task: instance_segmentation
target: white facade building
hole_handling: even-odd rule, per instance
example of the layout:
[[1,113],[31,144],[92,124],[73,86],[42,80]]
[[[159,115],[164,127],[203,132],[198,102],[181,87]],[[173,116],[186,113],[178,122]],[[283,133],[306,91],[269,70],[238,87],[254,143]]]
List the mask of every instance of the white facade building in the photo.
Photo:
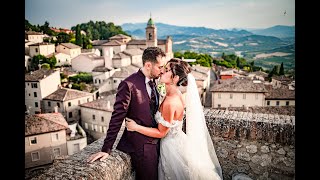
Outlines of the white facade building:
[[41,69],[36,71],[32,71],[25,75],[25,107],[26,112],[30,113],[31,114],[40,113],[41,111],[40,101],[45,97],[54,92],[61,86],[60,81],[60,72],[57,70],[51,70]]

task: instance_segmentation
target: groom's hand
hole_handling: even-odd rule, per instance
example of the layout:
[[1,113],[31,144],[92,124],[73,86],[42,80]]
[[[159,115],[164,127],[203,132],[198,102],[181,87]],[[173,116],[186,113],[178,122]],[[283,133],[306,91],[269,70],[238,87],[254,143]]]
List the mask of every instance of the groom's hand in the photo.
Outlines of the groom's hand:
[[92,154],[87,160],[88,163],[91,163],[100,158],[100,161],[104,161],[109,155],[108,153],[104,152],[97,152],[99,153]]

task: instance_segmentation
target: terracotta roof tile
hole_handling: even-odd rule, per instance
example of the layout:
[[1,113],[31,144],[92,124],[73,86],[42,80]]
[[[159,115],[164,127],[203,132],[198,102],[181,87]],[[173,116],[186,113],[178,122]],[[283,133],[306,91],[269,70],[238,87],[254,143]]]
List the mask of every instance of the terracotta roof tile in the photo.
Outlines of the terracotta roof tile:
[[[235,78],[231,78],[223,80],[215,81],[215,82],[212,88],[210,88],[210,91],[217,92],[262,92],[267,92],[267,91],[264,84],[262,83],[255,83],[251,80],[247,78],[239,78],[233,77]],[[220,85],[219,83],[220,81]]]
[[65,119],[61,113],[47,113],[45,114],[26,115],[25,118],[25,136],[27,136],[45,133],[57,131],[69,128],[67,123]]
[[84,97],[88,96],[92,96],[94,94],[78,90],[66,88],[62,88],[57,90],[56,91],[42,99],[47,100],[65,101],[66,101],[70,100]]
[[45,69],[40,69],[38,70],[29,72],[28,74],[25,74],[25,81],[38,81],[45,78],[53,73],[57,71],[58,70],[54,70],[50,69],[49,70]]

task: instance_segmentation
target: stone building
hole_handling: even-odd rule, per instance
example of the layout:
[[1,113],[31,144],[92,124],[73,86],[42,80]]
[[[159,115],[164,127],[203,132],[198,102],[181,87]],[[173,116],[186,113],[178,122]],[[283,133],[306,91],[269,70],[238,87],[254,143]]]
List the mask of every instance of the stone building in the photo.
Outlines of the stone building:
[[260,106],[264,106],[265,102],[265,94],[267,91],[263,83],[254,81],[250,79],[246,78],[238,78],[234,77],[229,79],[215,81],[214,85],[209,89],[212,93],[212,108],[227,107],[241,107]]
[[80,121],[81,113],[79,105],[85,103],[93,101],[95,98],[93,93],[90,93],[74,89],[66,88],[59,88],[59,89],[42,99],[41,104],[43,111],[48,113],[53,112],[58,112],[62,114],[64,116],[68,123],[72,123]]
[[62,114],[58,113],[49,113],[45,114],[27,115],[25,117],[25,168],[34,167],[51,163],[56,156],[67,155],[66,134],[66,130],[68,129],[68,125]]

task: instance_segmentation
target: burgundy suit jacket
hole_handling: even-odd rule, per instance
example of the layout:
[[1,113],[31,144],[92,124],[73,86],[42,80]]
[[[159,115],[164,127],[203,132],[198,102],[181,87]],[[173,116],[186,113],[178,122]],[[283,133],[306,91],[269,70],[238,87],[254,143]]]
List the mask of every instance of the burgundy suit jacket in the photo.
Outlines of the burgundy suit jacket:
[[[130,118],[136,121],[136,123],[143,126],[152,127],[152,117],[149,106],[150,98],[146,89],[145,77],[141,70],[137,71],[139,72],[134,73],[125,79],[119,84],[113,111],[104,143],[102,147],[102,151],[110,154],[110,152],[115,141],[118,133],[125,118],[126,117]],[[155,138],[149,137],[136,132],[130,132],[125,128],[122,136],[116,148],[124,152],[129,153],[134,152],[142,148],[144,144],[152,142]]]

